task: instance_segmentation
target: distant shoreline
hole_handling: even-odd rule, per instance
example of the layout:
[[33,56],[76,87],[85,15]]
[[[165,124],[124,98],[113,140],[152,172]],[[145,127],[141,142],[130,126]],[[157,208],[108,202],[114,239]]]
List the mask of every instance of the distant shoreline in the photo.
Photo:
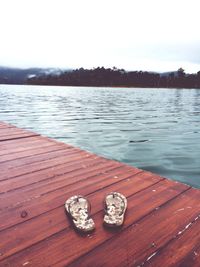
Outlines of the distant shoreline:
[[76,70],[71,71],[67,71],[57,75],[50,74],[46,74],[38,76],[30,77],[24,82],[32,85],[42,85],[65,86],[76,86],[99,87],[106,87],[145,88],[189,88],[196,88],[200,89],[200,71],[195,74],[186,74],[182,68],[179,69],[175,72],[164,74],[154,73],[150,72],[136,71],[130,71],[128,72],[123,69],[119,69],[115,68],[111,69],[106,69],[103,67],[99,68],[94,69],[85,69],[81,68]]
[[177,87],[179,88],[173,87],[145,87],[127,86],[97,86],[89,85],[91,86],[79,85],[63,85],[43,84],[18,84],[0,83],[0,86],[31,86],[29,87],[33,86],[50,87],[80,87],[99,88],[114,88],[118,89],[122,88],[127,89],[125,88],[136,89],[167,89],[184,90],[189,89],[193,90],[200,89],[200,88],[196,88],[190,87],[192,88],[182,87],[183,88]]
[[99,67],[91,69],[87,69],[81,68],[72,70],[46,69],[41,69],[33,68],[21,70],[19,69],[12,69],[0,67],[0,84],[12,84],[48,86],[66,86],[89,87],[102,87],[125,88],[157,88],[200,89],[200,71],[192,74],[185,73],[184,69],[180,68],[177,71],[161,73],[144,71],[128,71],[114,67],[110,68]]

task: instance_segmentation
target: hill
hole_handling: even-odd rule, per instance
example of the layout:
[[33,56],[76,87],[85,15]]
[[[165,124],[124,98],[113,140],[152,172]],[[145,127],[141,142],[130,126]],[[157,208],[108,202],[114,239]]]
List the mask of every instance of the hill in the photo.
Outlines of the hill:
[[53,68],[45,68],[47,69],[39,68],[32,68],[22,69],[18,68],[2,67],[0,65],[0,84],[25,84],[26,82],[29,78],[38,77],[45,75],[60,75],[63,71],[64,70]]

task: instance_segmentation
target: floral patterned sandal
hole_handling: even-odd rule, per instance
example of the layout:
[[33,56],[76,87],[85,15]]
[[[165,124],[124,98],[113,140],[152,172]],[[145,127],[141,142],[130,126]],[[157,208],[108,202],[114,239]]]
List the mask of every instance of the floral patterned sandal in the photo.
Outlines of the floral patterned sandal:
[[88,200],[84,197],[79,195],[77,195],[70,197],[65,203],[65,208],[68,215],[71,219],[75,227],[78,231],[85,232],[91,232],[93,229],[94,231],[95,226],[94,222],[92,218],[90,218],[90,214],[91,206]]
[[107,195],[106,194],[104,205],[105,212],[104,219],[104,223],[106,226],[113,227],[117,227],[122,225],[124,221],[124,217],[127,207],[127,201],[126,197],[121,194],[117,192],[112,192]]

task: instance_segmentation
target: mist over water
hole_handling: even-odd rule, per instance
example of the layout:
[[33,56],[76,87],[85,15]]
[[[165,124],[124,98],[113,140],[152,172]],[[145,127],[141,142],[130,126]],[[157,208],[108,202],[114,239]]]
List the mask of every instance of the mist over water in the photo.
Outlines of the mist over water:
[[200,187],[200,90],[196,89],[159,89],[105,88],[71,87],[26,86],[0,85],[0,120],[8,122],[20,127],[26,128],[50,137],[79,147],[105,157],[121,161],[140,168],[157,173],[163,176],[190,184],[196,187]]

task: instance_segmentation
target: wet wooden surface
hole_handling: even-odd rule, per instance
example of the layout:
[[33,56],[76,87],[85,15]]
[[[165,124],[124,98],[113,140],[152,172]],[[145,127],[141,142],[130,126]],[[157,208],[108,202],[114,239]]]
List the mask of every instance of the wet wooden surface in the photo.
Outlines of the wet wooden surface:
[[[0,121],[0,266],[77,266],[94,267],[103,266],[107,267],[120,266],[200,266],[200,190],[191,187],[174,181],[168,180],[158,175],[128,166],[122,163],[106,159],[63,143],[44,137],[32,132],[15,127]],[[92,216],[96,224],[96,232],[83,236],[77,234],[73,229],[65,213],[64,204],[65,200],[75,194],[81,194],[87,196],[92,206]],[[106,193],[117,190],[126,196],[128,200],[128,208],[124,224],[121,229],[111,231],[102,226],[103,210],[103,200]]]

